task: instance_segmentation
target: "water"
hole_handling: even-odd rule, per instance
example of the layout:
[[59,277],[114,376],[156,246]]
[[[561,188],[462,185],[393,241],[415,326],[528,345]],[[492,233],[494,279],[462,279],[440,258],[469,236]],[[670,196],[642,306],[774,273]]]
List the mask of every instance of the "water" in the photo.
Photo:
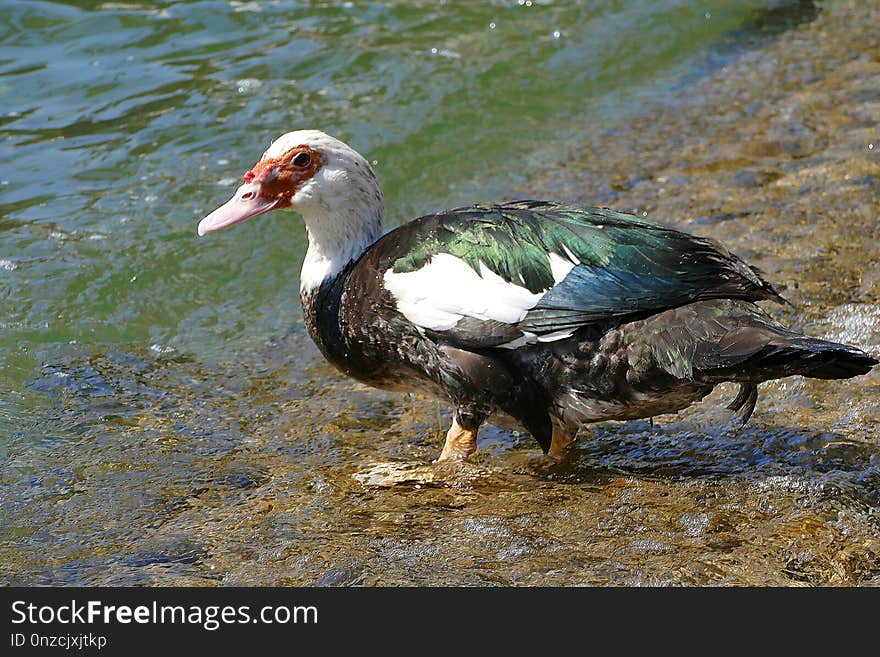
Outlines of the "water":
[[439,208],[501,198],[540,167],[564,157],[568,140],[600,129],[670,91],[677,80],[707,65],[764,3],[720,2],[712,11],[684,2],[592,3],[590,7],[551,4],[397,3],[46,3],[4,2],[0,94],[3,109],[2,184],[3,353],[18,352],[25,361],[9,387],[18,391],[43,360],[44,349],[71,342],[160,344],[210,358],[228,350],[230,342],[285,330],[295,323],[298,264],[303,252],[303,229],[289,216],[268,217],[242,235],[197,241],[193,225],[222,199],[273,138],[290,129],[316,126],[349,142],[374,161],[387,193],[391,224]]
[[[513,2],[292,3],[288,2],[5,2],[0,5],[0,445],[3,481],[0,568],[6,582],[83,584],[442,583],[493,581],[468,536],[495,546],[492,558],[514,563],[516,551],[562,550],[577,564],[601,563],[589,581],[614,584],[642,581],[630,572],[616,575],[607,553],[579,556],[572,531],[589,516],[599,489],[610,481],[652,505],[652,479],[671,461],[683,477],[730,470],[739,459],[761,465],[766,434],[746,434],[742,446],[701,470],[686,447],[664,452],[641,424],[627,429],[647,446],[644,458],[627,451],[627,472],[647,476],[614,483],[620,435],[611,432],[581,455],[592,465],[556,473],[528,460],[534,451],[529,438],[489,429],[478,469],[450,475],[449,485],[400,492],[368,489],[353,475],[387,459],[426,463],[434,452],[448,410],[438,402],[370,391],[341,379],[323,363],[303,333],[296,291],[305,233],[295,216],[274,213],[233,232],[197,239],[196,221],[226,198],[273,137],[291,129],[318,128],[346,140],[373,162],[386,191],[390,225],[435,209],[517,196],[526,184],[569,159],[579,145],[686,93],[697,81],[818,14],[813,2],[692,2],[681,0],[577,3]],[[499,583],[575,583],[579,578],[549,568],[533,572],[497,571]],[[423,562],[437,552],[438,527],[448,527],[464,544],[447,567],[433,571]],[[832,440],[819,428],[794,428],[789,440],[815,446]],[[535,496],[559,497],[558,514],[546,519]],[[769,456],[768,474],[786,485],[791,471]],[[686,537],[702,536],[699,511],[688,511]],[[611,522],[607,540],[619,542],[626,531]],[[548,481],[562,479],[568,488],[541,493]],[[815,495],[823,483],[806,482],[803,495]]]

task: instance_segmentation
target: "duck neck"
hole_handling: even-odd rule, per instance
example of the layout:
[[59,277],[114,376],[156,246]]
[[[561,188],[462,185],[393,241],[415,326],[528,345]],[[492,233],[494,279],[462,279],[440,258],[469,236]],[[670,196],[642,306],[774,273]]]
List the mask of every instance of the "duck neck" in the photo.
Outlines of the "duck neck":
[[330,281],[341,273],[351,262],[356,260],[381,236],[384,213],[384,205],[380,202],[372,206],[360,207],[353,211],[315,218],[305,216],[309,245],[303,263],[300,280],[300,292],[304,299],[321,287],[323,283]]
[[383,208],[380,203],[366,215],[328,218],[324,217],[319,221],[312,221],[305,215],[309,241],[309,246],[303,264],[301,275],[300,295],[305,323],[312,338],[326,358],[345,374],[360,378],[361,365],[357,355],[348,346],[340,316],[342,299],[348,279],[346,275],[365,251],[381,236]]

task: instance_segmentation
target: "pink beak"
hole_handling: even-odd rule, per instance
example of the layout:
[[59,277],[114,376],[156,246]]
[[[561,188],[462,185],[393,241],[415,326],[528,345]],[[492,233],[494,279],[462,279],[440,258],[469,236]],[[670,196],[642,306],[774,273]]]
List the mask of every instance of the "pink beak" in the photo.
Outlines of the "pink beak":
[[274,209],[279,204],[279,199],[268,199],[260,195],[261,188],[259,183],[247,182],[239,187],[231,199],[201,220],[198,225],[198,235],[202,236],[209,232],[229,227]]

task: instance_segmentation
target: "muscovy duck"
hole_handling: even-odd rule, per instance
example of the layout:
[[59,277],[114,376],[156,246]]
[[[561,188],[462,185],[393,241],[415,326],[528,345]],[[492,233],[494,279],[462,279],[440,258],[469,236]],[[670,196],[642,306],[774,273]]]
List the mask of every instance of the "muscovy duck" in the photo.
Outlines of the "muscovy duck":
[[291,209],[303,216],[310,243],[302,266],[300,294],[308,331],[326,358],[346,375],[381,389],[426,391],[450,399],[456,408],[439,460],[464,459],[476,450],[478,430],[484,421],[527,429],[547,454],[562,455],[583,423],[642,418],[678,411],[705,397],[720,382],[737,382],[740,390],[729,406],[747,421],[755,407],[759,382],[794,375],[837,380],[867,373],[879,361],[854,347],[800,335],[777,323],[754,303],[761,300],[784,301],[759,272],[713,240],[691,235],[643,218],[609,209],[532,200],[457,208],[418,218],[383,235],[384,195],[369,162],[346,144],[315,129],[285,133],[271,144],[231,199],[199,222],[199,236],[273,210]]

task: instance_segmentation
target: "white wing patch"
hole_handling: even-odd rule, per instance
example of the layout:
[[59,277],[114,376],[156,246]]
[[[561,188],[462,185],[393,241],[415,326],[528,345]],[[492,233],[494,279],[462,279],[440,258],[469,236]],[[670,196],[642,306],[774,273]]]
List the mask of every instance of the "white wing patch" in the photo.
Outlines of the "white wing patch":
[[549,262],[554,280],[556,284],[560,283],[569,274],[572,269],[576,266],[577,262],[573,262],[560,256],[554,252],[550,252],[548,256]]
[[497,345],[499,348],[514,349],[530,344],[534,344],[540,342],[551,342],[569,337],[574,333],[576,329],[567,329],[540,335],[527,331],[523,331],[521,336],[509,342]]
[[537,338],[536,334],[523,330],[521,336],[509,342],[497,345],[499,348],[510,349],[516,349],[526,345],[534,344],[537,342]]
[[[465,317],[514,325],[521,321],[529,311],[536,306],[547,290],[533,293],[525,287],[522,275],[517,276],[523,282],[522,286],[507,282],[481,261],[479,274],[463,260],[449,254],[441,253],[436,255],[422,268],[412,272],[395,273],[391,268],[383,276],[384,286],[394,297],[398,311],[419,328],[440,331],[449,330]],[[569,337],[576,329],[568,329],[541,335],[522,330],[520,337],[498,346],[502,348],[513,349],[538,342],[549,342]],[[580,261],[566,248],[567,259],[555,253],[547,254],[555,284],[560,283]]]
[[565,329],[540,335],[537,339],[540,342],[551,342],[570,337],[577,330],[573,328],[571,329]]
[[384,273],[384,285],[394,297],[399,311],[410,321],[418,326],[439,331],[448,330],[465,316],[483,320],[493,320],[509,324],[516,324],[524,318],[527,312],[537,304],[545,292],[533,293],[526,288],[508,282],[491,270],[481,261],[479,274],[464,261],[449,254],[441,253],[432,257],[427,265],[413,272],[395,273],[391,268]]
[[562,244],[562,248],[566,254],[569,259],[576,265],[581,263],[580,259],[564,244]]

